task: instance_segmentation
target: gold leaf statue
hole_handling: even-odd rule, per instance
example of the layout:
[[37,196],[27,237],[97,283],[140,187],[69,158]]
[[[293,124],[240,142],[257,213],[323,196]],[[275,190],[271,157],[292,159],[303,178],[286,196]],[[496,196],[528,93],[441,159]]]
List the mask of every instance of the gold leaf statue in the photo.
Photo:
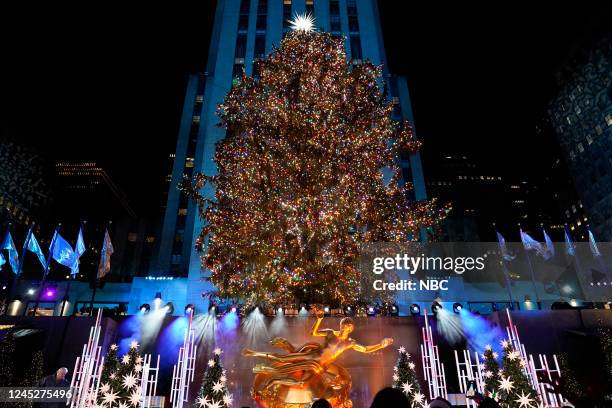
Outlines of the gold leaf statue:
[[393,339],[387,337],[379,344],[367,346],[359,344],[349,336],[356,326],[350,317],[346,317],[341,320],[339,330],[327,329],[319,329],[323,318],[323,312],[317,312],[317,319],[312,330],[312,336],[324,337],[324,343],[309,342],[296,349],[287,339],[277,338],[271,340],[272,346],[286,351],[286,354],[261,352],[245,349],[241,352],[243,356],[260,357],[268,360],[263,364],[257,364],[252,371],[256,373],[251,394],[261,408],[309,408],[314,400],[323,398],[329,401],[334,408],[352,408],[352,403],[349,396],[351,388],[351,378],[347,370],[334,362],[348,349],[363,353],[372,353],[393,344]]

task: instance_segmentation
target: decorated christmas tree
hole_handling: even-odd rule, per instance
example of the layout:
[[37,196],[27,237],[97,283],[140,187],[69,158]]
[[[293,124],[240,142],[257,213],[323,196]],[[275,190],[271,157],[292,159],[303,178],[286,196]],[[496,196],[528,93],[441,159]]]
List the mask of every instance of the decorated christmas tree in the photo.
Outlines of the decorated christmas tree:
[[512,407],[519,407],[521,408],[532,405],[537,405],[538,400],[536,391],[532,388],[524,371],[526,363],[522,358],[519,352],[515,350],[511,343],[504,339],[501,344],[505,353],[502,361],[503,367],[498,386],[499,394],[499,400],[503,402],[505,406]]
[[[107,382],[101,381],[98,397],[98,403],[105,406],[110,406],[120,408],[126,408],[130,406],[136,407],[140,400],[140,380],[141,376],[143,359],[138,350],[139,345],[136,341],[132,341],[130,345],[130,349],[121,359],[119,363],[111,361],[108,366],[108,371],[106,360],[102,376],[107,378]],[[116,350],[111,346],[111,352],[114,351],[116,361]]]
[[15,345],[15,338],[12,330],[8,329],[4,334],[4,338],[0,345],[0,387],[15,386],[13,369],[14,367]]
[[484,378],[485,385],[485,389],[494,396],[496,395],[499,384],[500,379],[500,370],[499,365],[497,361],[498,355],[497,353],[493,351],[491,345],[486,345],[484,355],[484,369],[482,374]]
[[602,362],[604,371],[603,375],[607,382],[607,388],[606,398],[612,401],[612,329],[605,327],[602,321],[600,319],[597,331],[597,335],[599,342],[602,358]]
[[112,344],[109,348],[108,352],[104,358],[104,365],[100,380],[100,384],[110,384],[112,380],[111,378],[111,374],[116,372],[119,365],[119,361],[117,355],[118,351],[118,347],[116,344]]
[[207,366],[199,393],[194,405],[197,408],[227,408],[231,407],[233,400],[227,389],[227,380],[225,371],[222,366],[220,359],[222,352],[220,348],[215,348],[213,358],[208,361]]
[[411,361],[411,357],[409,353],[407,353],[405,347],[399,347],[399,357],[394,369],[393,379],[394,383],[394,388],[399,389],[406,394],[413,407],[423,405],[425,401],[425,396],[421,393],[421,389],[415,371],[415,364]]
[[407,123],[399,124],[390,119],[393,107],[382,91],[381,67],[365,62],[358,64],[347,62],[343,39],[314,31],[307,19],[301,19],[295,30],[282,39],[280,46],[264,60],[256,62],[255,77],[243,77],[234,84],[218,111],[222,124],[227,130],[225,138],[217,143],[215,158],[218,174],[197,175],[194,184],[184,183],[184,190],[198,202],[204,225],[196,245],[198,249],[205,250],[202,267],[212,271],[211,279],[222,298],[239,298],[250,304],[316,303],[327,304],[353,303],[363,297],[360,272],[354,262],[359,256],[361,243],[419,241],[423,228],[432,227],[443,218],[447,208],[439,209],[429,201],[414,201],[409,198],[412,187],[410,180],[402,180],[398,157],[406,158],[421,147]]
[[570,367],[567,356],[564,352],[558,356],[559,367],[561,372],[560,381],[560,390],[563,396],[570,401],[574,402],[584,395],[583,388],[578,381],[572,368]]
[[[25,371],[24,376],[22,383],[22,387],[37,387],[40,381],[43,377],[43,372],[44,358],[42,350],[39,350],[34,352],[32,356],[32,360],[30,364]],[[22,401],[18,405],[23,408],[27,408],[35,406],[34,402],[28,401]]]

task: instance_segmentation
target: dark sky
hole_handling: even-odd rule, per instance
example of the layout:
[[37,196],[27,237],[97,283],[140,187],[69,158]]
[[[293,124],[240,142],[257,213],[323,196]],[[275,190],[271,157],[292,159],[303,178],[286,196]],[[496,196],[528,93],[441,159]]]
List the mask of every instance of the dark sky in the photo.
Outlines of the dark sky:
[[[187,75],[202,70],[205,65],[214,6],[214,1],[202,1],[194,5],[173,5],[172,9],[151,7],[133,9],[44,9],[0,10],[0,33],[3,39],[0,51],[0,136],[13,138],[33,147],[50,162],[63,158],[95,160],[107,169],[115,181],[129,193],[137,210],[158,210],[163,177],[167,170],[167,156],[174,148]],[[427,152],[458,149],[488,158],[504,171],[532,171],[526,163],[537,162],[543,152],[550,151],[553,140],[534,140],[534,118],[539,117],[554,87],[554,72],[572,50],[610,25],[612,13],[603,7],[588,9],[574,3],[571,7],[557,4],[544,15],[534,15],[532,10],[514,11],[459,7],[418,12],[403,1],[404,9],[398,9],[400,2],[386,0],[380,2],[390,69],[408,76],[418,133],[425,140]]]

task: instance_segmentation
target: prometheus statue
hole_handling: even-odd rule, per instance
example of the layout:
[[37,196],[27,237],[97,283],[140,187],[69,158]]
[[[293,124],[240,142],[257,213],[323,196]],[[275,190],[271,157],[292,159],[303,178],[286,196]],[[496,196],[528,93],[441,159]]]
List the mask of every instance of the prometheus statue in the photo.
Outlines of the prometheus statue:
[[339,330],[327,329],[319,329],[323,318],[323,313],[319,311],[312,332],[312,336],[324,337],[324,343],[311,342],[296,348],[285,338],[274,338],[271,342],[272,346],[287,351],[285,354],[261,352],[245,349],[241,352],[243,356],[260,357],[268,360],[263,364],[257,364],[252,371],[256,373],[251,394],[261,408],[308,408],[316,398],[324,398],[330,402],[334,408],[352,408],[352,403],[349,397],[351,386],[351,378],[347,370],[335,363],[338,357],[350,349],[362,353],[372,353],[393,344],[393,339],[387,337],[379,344],[364,346],[349,337],[355,327],[354,321],[348,316],[341,320]]

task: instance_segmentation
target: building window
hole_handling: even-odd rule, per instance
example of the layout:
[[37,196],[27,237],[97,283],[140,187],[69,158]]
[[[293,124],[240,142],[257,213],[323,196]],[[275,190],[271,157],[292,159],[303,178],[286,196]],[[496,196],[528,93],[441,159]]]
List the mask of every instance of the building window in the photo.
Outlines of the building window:
[[289,28],[289,23],[291,19],[292,4],[292,0],[284,0],[283,3],[283,29],[285,30]]
[[360,37],[355,35],[351,36],[350,37],[350,46],[352,58],[355,60],[361,60],[362,58],[362,53]]
[[347,13],[349,16],[356,15],[357,15],[357,13],[356,0],[347,0]]
[[172,255],[172,259],[171,261],[173,265],[177,265],[181,263],[181,258],[182,258],[180,254],[174,254]]
[[237,37],[236,43],[235,54],[235,58],[245,58],[246,54],[246,46],[247,38],[246,34],[240,33]]
[[257,13],[260,14],[267,14],[268,8],[268,0],[259,0],[258,3]]
[[265,54],[265,34],[257,34],[255,38],[254,55],[255,58],[259,58],[260,59],[264,58]]
[[233,68],[233,72],[232,74],[233,78],[238,78],[242,77],[244,71],[243,66],[244,68],[243,64],[234,64]]
[[195,123],[199,123],[201,118],[199,115],[194,115],[192,118],[192,122]]
[[186,216],[187,214],[187,208],[180,208],[178,211],[178,215],[181,216]]
[[241,31],[246,31],[248,30],[249,16],[248,14],[244,15],[240,15],[239,20],[238,30]]
[[306,12],[312,15],[314,15],[314,0],[306,0]]
[[359,28],[358,19],[356,15],[352,16],[350,16],[348,17],[349,27],[349,31],[352,32],[358,32],[359,30]]
[[250,8],[250,0],[241,0],[240,9],[240,14],[249,14]]
[[265,15],[259,15],[257,16],[256,25],[256,30],[258,31],[262,31],[266,30],[267,19],[267,15],[263,14]]

